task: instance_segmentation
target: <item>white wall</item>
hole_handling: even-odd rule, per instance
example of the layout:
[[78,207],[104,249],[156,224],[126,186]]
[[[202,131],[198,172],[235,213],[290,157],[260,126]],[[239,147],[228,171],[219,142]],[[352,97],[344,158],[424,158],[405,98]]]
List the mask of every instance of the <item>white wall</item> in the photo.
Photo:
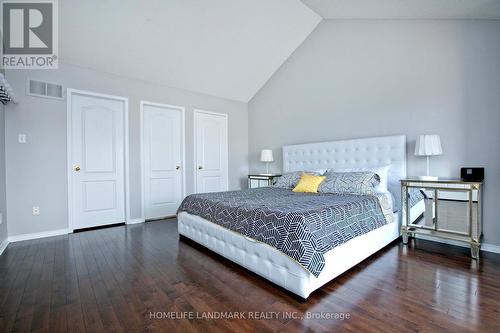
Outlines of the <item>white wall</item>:
[[500,226],[497,209],[500,192],[500,132],[498,128],[500,124],[500,21],[364,20],[325,20],[283,65],[251,101],[249,105],[249,147],[251,171],[262,171],[264,167],[257,159],[261,148],[273,148],[279,160],[273,166],[274,171],[281,171],[281,146],[290,144],[405,133],[408,137],[408,175],[420,175],[425,173],[425,159],[413,156],[415,138],[419,134],[432,133],[441,134],[444,155],[431,159],[431,170],[434,175],[458,178],[460,166],[482,166],[486,168],[484,226],[485,242],[500,245]]
[[[187,192],[191,194],[194,188],[193,176],[193,109],[197,108],[228,114],[229,124],[229,189],[238,189],[246,184],[245,180],[248,170],[248,116],[246,104],[182,90],[142,82],[81,68],[62,63],[59,70],[47,70],[29,71],[23,70],[7,71],[6,76],[19,98],[19,104],[6,107],[6,147],[9,236],[63,229],[68,227],[67,209],[66,134],[66,101],[36,98],[24,94],[27,77],[61,83],[67,88],[72,88],[127,97],[129,98],[130,127],[130,166],[131,218],[141,218],[140,129],[139,103],[141,99],[154,102],[186,106],[186,151]],[[17,144],[18,133],[27,133],[28,144]],[[33,206],[39,206],[42,214],[36,217],[31,215]]]
[[4,106],[0,103],[0,213],[2,216],[2,223],[0,226],[0,252],[2,243],[7,239],[8,233],[7,235],[6,206],[6,186],[5,163],[5,110]]

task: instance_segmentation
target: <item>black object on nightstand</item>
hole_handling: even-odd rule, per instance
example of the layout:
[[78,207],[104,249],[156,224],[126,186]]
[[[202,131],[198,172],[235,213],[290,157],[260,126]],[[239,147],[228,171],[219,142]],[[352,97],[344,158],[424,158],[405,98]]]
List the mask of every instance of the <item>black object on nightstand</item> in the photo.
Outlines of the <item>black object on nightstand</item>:
[[461,170],[461,179],[464,181],[474,182],[474,181],[478,182],[482,182],[484,179],[484,168],[480,167],[462,167]]
[[248,188],[255,188],[271,186],[276,182],[277,178],[281,177],[281,175],[279,174],[250,174],[252,175],[248,175]]

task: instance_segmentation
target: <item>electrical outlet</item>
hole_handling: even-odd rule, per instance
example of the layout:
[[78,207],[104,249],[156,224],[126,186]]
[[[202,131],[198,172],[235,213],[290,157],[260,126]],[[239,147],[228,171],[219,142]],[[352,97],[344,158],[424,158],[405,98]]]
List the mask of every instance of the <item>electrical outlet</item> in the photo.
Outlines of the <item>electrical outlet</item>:
[[40,207],[34,206],[32,209],[32,215],[35,216],[41,215],[40,214]]
[[19,134],[18,137],[18,142],[21,144],[23,144],[27,143],[27,138],[26,134]]

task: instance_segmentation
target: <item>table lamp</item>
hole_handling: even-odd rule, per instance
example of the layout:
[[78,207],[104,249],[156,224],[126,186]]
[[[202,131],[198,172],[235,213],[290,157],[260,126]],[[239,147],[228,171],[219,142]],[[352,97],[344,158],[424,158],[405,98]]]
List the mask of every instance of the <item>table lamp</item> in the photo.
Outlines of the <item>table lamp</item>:
[[269,174],[269,163],[274,161],[273,155],[273,151],[270,149],[263,149],[261,152],[261,154],[260,161],[266,163],[266,174]]
[[[417,138],[415,148],[415,153],[414,151],[415,156],[426,156],[427,160],[427,177],[431,178],[430,177],[430,156],[442,155],[443,152],[442,149],[440,137],[439,135],[419,135]],[[436,178],[438,177],[433,177]]]

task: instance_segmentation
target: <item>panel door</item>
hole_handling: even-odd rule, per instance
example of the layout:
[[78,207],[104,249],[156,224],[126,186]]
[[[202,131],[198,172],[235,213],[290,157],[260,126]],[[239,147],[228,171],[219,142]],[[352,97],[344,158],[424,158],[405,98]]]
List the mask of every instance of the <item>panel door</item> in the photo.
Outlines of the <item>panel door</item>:
[[228,187],[228,127],[227,116],[225,115],[195,111],[195,137],[196,181],[196,193],[202,193],[227,191]]
[[182,200],[182,167],[181,163],[182,159],[182,126],[181,109],[151,105],[144,105],[143,109],[144,115],[144,138],[145,194],[145,215],[146,219],[157,219],[165,217],[174,216]]
[[73,94],[71,101],[71,120],[72,192],[72,207],[73,229],[78,229],[125,222],[125,188],[124,147],[125,101],[80,94]]

